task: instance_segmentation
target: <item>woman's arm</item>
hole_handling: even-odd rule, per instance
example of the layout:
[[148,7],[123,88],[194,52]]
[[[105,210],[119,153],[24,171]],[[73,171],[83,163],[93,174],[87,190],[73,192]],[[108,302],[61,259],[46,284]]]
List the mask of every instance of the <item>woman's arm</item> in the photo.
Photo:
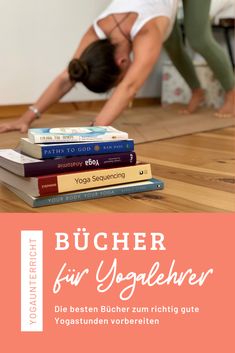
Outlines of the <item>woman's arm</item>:
[[[34,106],[41,114],[48,109],[52,104],[56,102],[62,97],[73,87],[73,83],[69,79],[69,74],[65,71],[57,77],[49,86],[35,103]],[[12,131],[13,130],[18,130],[22,132],[26,132],[31,123],[36,119],[35,113],[31,110],[27,110],[19,119],[11,122],[0,125],[0,132]]]
[[133,49],[134,59],[124,78],[117,86],[112,95],[98,115],[95,121],[95,125],[110,125],[123,111],[134,97],[139,89],[143,84],[151,72],[159,56],[162,46],[162,35],[160,30],[155,25],[140,32],[136,37],[133,43]]
[[[68,92],[69,92],[75,84],[70,80],[67,68],[59,75],[53,81],[48,87],[34,104],[34,106],[41,114],[44,112],[61,98]],[[21,132],[26,132],[31,124],[36,118],[35,114],[32,110],[27,110],[20,118],[11,122],[0,125],[0,132],[4,132],[18,130]],[[91,42],[96,40],[97,36],[92,28],[90,28],[83,37],[73,57],[79,58],[79,57],[83,51]]]

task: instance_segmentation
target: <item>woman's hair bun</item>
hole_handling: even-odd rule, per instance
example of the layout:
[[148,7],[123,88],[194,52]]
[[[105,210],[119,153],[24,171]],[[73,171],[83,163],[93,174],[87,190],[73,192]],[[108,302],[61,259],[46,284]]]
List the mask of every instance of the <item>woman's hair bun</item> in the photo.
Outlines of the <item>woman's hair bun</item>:
[[71,81],[82,82],[86,80],[89,74],[89,72],[87,64],[82,61],[78,59],[74,59],[69,63],[68,70]]

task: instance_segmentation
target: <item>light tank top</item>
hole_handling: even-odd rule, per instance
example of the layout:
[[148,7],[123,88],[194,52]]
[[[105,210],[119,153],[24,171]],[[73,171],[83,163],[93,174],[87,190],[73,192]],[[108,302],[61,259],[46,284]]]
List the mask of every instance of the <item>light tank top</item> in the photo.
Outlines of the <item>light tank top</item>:
[[97,35],[101,39],[105,39],[106,35],[98,25],[98,21],[103,19],[108,16],[112,14],[124,13],[133,12],[139,14],[135,22],[132,27],[130,34],[132,41],[138,33],[147,22],[155,18],[162,16],[169,18],[170,22],[167,30],[165,34],[164,40],[166,40],[170,34],[174,23],[177,11],[178,5],[178,0],[113,0],[107,8],[98,16],[93,23],[94,29]]

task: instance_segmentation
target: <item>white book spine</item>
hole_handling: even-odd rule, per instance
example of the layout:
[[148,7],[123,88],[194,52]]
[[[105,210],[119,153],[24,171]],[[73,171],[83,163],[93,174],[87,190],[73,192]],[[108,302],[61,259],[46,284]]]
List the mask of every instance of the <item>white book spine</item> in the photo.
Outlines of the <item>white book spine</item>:
[[28,133],[30,134],[28,136],[30,141],[37,144],[40,143],[58,143],[75,142],[102,141],[124,140],[128,139],[128,135],[127,133],[119,134],[120,135],[112,134],[114,135],[109,134],[109,136],[97,137],[94,138],[90,137],[72,136],[56,135],[32,134]]

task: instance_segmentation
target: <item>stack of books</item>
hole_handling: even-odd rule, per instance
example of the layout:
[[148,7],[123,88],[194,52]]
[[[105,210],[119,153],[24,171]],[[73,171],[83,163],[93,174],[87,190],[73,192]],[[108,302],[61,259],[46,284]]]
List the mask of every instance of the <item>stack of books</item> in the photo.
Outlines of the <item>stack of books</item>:
[[128,134],[110,126],[102,127],[94,127],[29,129],[27,138],[20,138],[19,150],[5,149],[0,149],[0,181],[7,187],[32,207],[46,206],[82,200],[86,200],[111,196],[150,191],[163,188],[163,182],[152,177],[150,163],[137,163],[133,140],[128,138]]

